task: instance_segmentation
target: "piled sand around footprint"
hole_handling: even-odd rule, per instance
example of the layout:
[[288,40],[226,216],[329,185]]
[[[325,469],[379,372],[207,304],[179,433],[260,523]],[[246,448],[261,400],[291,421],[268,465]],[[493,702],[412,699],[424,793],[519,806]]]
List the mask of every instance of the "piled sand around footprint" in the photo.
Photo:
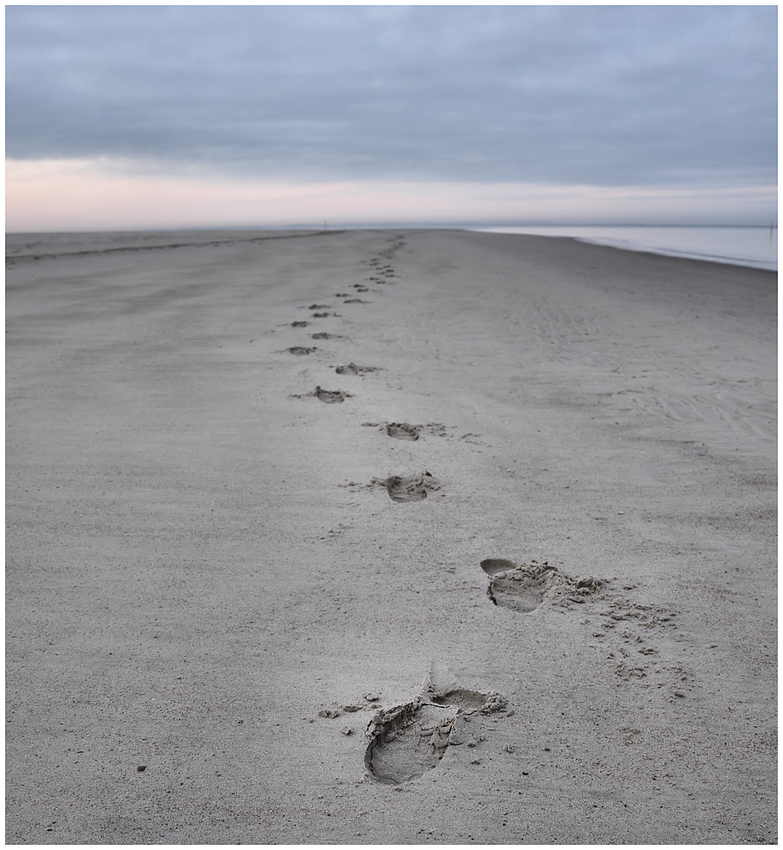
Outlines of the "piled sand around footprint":
[[[560,239],[426,230],[307,233],[225,233],[10,236],[7,284],[7,842],[32,844],[725,843],[776,842],[776,276],[768,272],[619,251]],[[373,717],[412,704],[400,729],[374,727],[382,756],[417,777],[379,782],[365,764]],[[416,730],[438,742],[427,763]],[[435,666],[451,684],[427,690]]]

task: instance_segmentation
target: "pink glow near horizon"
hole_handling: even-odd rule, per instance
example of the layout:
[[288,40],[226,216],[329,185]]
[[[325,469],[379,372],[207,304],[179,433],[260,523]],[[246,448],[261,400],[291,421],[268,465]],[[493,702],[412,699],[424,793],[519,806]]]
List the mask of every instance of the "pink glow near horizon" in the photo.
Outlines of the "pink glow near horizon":
[[197,176],[148,175],[134,176],[98,161],[7,161],[6,166],[6,232],[30,232],[240,226],[314,225],[327,220],[330,225],[392,222],[425,223],[504,221],[683,223],[711,223],[762,224],[776,218],[777,195],[775,187],[707,188],[560,186],[530,184],[364,181],[305,183]]

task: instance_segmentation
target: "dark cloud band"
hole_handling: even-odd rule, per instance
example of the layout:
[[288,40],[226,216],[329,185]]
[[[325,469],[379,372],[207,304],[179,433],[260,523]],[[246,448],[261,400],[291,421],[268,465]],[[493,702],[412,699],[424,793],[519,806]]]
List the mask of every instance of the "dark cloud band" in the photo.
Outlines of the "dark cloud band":
[[126,6],[36,7],[7,7],[7,155],[13,158],[122,157],[143,162],[279,177],[528,181],[606,185],[670,183],[677,180],[715,178],[767,183],[776,181],[776,7],[512,7]]

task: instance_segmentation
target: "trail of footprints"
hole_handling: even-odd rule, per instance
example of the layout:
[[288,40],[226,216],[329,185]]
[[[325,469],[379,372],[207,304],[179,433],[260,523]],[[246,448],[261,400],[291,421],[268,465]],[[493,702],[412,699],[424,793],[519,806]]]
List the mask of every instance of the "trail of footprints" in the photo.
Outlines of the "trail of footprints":
[[[487,558],[478,565],[488,577],[487,596],[491,604],[516,614],[532,614],[544,606],[553,610],[568,611],[591,609],[586,625],[594,623],[592,637],[610,650],[606,656],[621,683],[655,677],[658,688],[665,687],[671,703],[684,696],[688,676],[680,666],[657,662],[658,649],[650,639],[657,630],[675,628],[673,613],[654,606],[638,604],[612,589],[612,582],[589,575],[570,576],[546,562],[518,563],[505,558]],[[503,696],[493,692],[479,692],[460,687],[451,677],[437,681],[432,672],[422,693],[414,700],[383,710],[377,694],[368,694],[357,704],[328,708],[318,713],[328,719],[370,708],[376,712],[366,727],[367,744],[364,761],[368,774],[380,783],[396,785],[415,779],[439,764],[449,746],[467,743],[470,748],[486,740],[480,720],[490,714],[514,715]],[[367,486],[385,488],[392,502],[419,502],[442,488],[430,471],[407,475],[392,475],[385,479],[375,479]],[[364,426],[373,427],[396,439],[418,442],[422,434],[445,436],[443,424],[416,425],[405,422],[374,423],[365,421]],[[390,262],[405,243],[402,237],[394,237],[388,249],[369,261],[373,274],[366,280],[375,285],[388,285],[397,274]],[[315,398],[326,404],[340,403],[353,395],[345,390],[328,390],[318,386],[312,391],[293,398]],[[378,371],[378,367],[357,365],[353,362],[334,368],[338,375],[360,376]],[[341,314],[328,312],[331,305],[315,303],[309,306],[312,320]],[[319,351],[315,346],[290,346],[285,352],[301,357]],[[346,304],[371,303],[345,292],[334,294]],[[341,335],[319,332],[311,334],[312,339],[344,339]],[[311,321],[292,321],[291,327],[303,329],[311,326]],[[353,284],[356,293],[367,293],[370,288],[362,284]],[[352,734],[352,728],[343,726],[343,734]]]

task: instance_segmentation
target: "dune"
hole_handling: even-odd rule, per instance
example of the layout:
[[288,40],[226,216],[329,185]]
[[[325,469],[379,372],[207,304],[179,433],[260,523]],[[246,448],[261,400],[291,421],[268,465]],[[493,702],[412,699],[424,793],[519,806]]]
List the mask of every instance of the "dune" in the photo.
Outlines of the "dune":
[[771,272],[615,250],[565,239],[424,229],[308,232],[237,231],[119,234],[12,234],[7,238],[6,841],[11,844],[390,844],[773,843],[777,842],[776,685],[776,275]]

